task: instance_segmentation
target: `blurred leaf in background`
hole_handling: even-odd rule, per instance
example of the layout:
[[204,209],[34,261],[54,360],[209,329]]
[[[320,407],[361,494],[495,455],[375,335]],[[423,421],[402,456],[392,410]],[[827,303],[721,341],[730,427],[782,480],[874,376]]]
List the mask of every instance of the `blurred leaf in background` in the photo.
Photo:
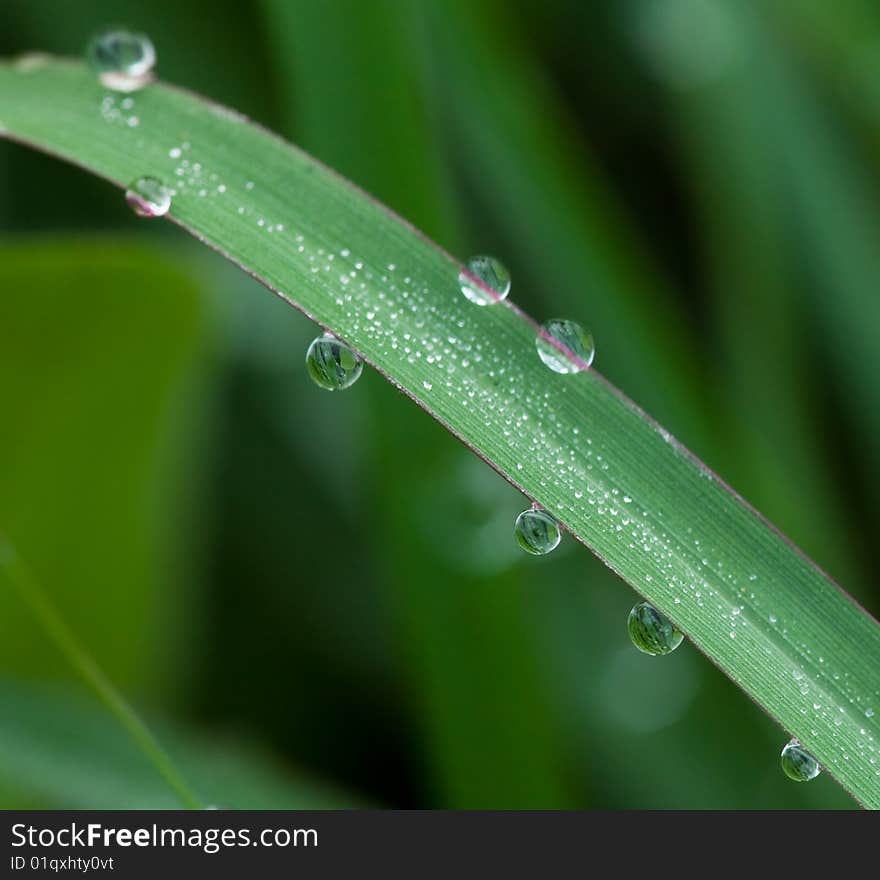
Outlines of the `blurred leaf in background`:
[[[56,687],[21,687],[0,680],[0,696],[5,710],[0,722],[0,804],[7,808],[102,809],[112,803],[116,809],[179,809],[179,801],[116,724],[92,700]],[[281,765],[250,743],[183,732],[171,724],[156,724],[151,717],[151,723],[194,788],[208,805],[244,809],[339,809],[365,805],[357,799],[304,778],[295,778]]]
[[[80,637],[127,693],[173,721],[169,749],[181,736],[192,744],[180,764],[199,781],[226,765],[208,741],[255,742],[278,761],[238,762],[226,798],[232,807],[368,802],[407,807],[853,808],[829,778],[793,786],[777,768],[784,734],[691,647],[658,661],[632,651],[624,628],[633,593],[571,540],[546,560],[518,556],[511,529],[523,499],[375,374],[344,395],[327,395],[309,384],[301,362],[315,328],[169,226],[134,221],[115,190],[44,157],[0,143],[0,223],[7,238],[0,275],[0,397],[5,411],[0,507],[7,526]],[[494,252],[513,270],[513,297],[541,319],[558,314],[582,320],[597,334],[598,367],[715,468],[872,610],[880,608],[870,536],[877,527],[876,373],[878,184],[874,60],[880,56],[880,11],[861,1],[682,0],[499,2],[495,0],[250,0],[158,0],[152,4],[6,0],[0,50],[79,53],[93,32],[114,21],[150,34],[159,49],[159,75],[229,104],[294,140],[394,208],[459,256]],[[69,692],[68,673],[10,603],[13,638],[1,646],[0,786],[8,804],[165,805],[167,797],[132,756],[86,787],[75,768],[115,735]],[[69,718],[75,747],[54,742],[49,725]],[[50,230],[76,236],[71,242],[27,243],[21,238]],[[299,786],[300,772],[356,794],[336,799],[322,784]]]
[[[3,402],[5,429],[0,436],[0,524],[20,554],[32,560],[36,576],[47,585],[66,619],[121,686],[142,695],[163,689],[180,661],[195,593],[181,588],[181,553],[191,549],[192,513],[190,491],[199,484],[185,471],[180,434],[188,414],[184,396],[195,369],[202,333],[198,290],[190,277],[156,251],[115,240],[3,246],[0,267],[0,398]],[[0,598],[5,635],[0,644],[0,665],[24,678],[65,674],[63,662],[45,643],[16,597],[4,592]]]

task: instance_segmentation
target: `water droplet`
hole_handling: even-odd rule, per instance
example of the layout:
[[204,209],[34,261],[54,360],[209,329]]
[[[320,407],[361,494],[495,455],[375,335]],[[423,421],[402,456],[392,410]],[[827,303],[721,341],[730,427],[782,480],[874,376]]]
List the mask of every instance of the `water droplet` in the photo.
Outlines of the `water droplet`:
[[519,514],[515,522],[515,538],[521,548],[532,555],[545,555],[555,549],[561,541],[561,532],[557,521],[545,511],[537,508],[532,508]]
[[510,290],[511,282],[510,274],[504,265],[491,256],[477,256],[470,259],[460,273],[458,279],[462,292],[472,302],[480,306],[485,306],[502,301],[506,298]]
[[666,617],[648,603],[642,602],[634,606],[629,614],[627,622],[628,631],[633,644],[644,653],[655,656],[668,654],[675,650],[683,641],[683,636]]
[[152,43],[147,36],[118,29],[112,29],[100,33],[91,40],[87,48],[87,57],[90,65],[98,74],[103,85],[117,91],[130,92],[139,89],[151,81],[153,68],[156,61],[156,54]]
[[363,366],[361,361],[350,348],[330,335],[316,338],[310,345],[306,357],[306,364],[309,375],[320,388],[332,391],[348,388],[361,376]]
[[804,782],[815,778],[820,772],[820,767],[817,761],[803,747],[797,739],[793,739],[786,744],[781,753],[781,765],[784,773],[792,780],[798,782]]
[[126,202],[137,215],[143,217],[158,217],[166,215],[170,209],[172,202],[171,192],[164,184],[152,177],[141,177],[130,184],[125,195]]
[[557,373],[568,374],[579,372],[588,369],[593,360],[595,349],[592,335],[575,322],[562,319],[554,319],[543,324],[536,338],[536,348],[544,364]]

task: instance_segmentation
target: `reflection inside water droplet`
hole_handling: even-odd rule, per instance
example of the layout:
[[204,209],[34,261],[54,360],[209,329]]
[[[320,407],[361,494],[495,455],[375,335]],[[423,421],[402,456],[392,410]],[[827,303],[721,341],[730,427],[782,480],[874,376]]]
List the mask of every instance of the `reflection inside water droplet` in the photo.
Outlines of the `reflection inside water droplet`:
[[592,363],[595,352],[593,336],[576,322],[563,319],[553,319],[542,325],[536,338],[536,348],[543,363],[555,372],[562,374],[572,374],[588,369]]
[[557,521],[545,511],[537,508],[532,508],[519,514],[515,523],[515,538],[521,548],[532,555],[545,555],[555,549],[561,541],[561,532]]
[[683,640],[683,636],[670,621],[649,603],[643,602],[634,606],[628,615],[627,626],[631,641],[641,652],[654,656],[666,655],[677,649]]
[[164,216],[170,210],[172,202],[171,192],[164,184],[152,177],[141,177],[130,184],[125,195],[126,202],[129,206],[138,216],[151,218]]
[[111,29],[98,34],[89,42],[86,55],[90,66],[97,73],[103,85],[114,90],[128,92],[136,90],[150,82],[157,55],[152,43],[147,36],[119,29]]
[[473,303],[480,306],[490,305],[504,300],[510,291],[511,283],[510,275],[506,267],[496,259],[490,256],[477,256],[470,259],[459,275],[459,283],[463,294]]
[[789,779],[798,782],[803,782],[811,780],[818,776],[821,768],[815,758],[807,752],[797,739],[792,739],[784,747],[781,753],[780,760],[783,771]]
[[361,376],[363,366],[362,362],[348,346],[328,334],[317,338],[311,343],[307,351],[306,360],[307,371],[315,383],[323,389],[333,391],[348,388]]

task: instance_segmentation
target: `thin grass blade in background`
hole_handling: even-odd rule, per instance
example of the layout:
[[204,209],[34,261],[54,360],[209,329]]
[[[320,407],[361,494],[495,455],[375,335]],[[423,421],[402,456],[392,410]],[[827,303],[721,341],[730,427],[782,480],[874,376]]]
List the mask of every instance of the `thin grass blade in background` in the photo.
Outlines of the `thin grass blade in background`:
[[[8,809],[21,809],[23,803],[38,809],[108,809],[177,809],[177,799],[116,723],[91,700],[49,685],[25,685],[0,678],[0,700],[5,708],[0,720],[0,805]],[[341,809],[367,806],[363,800],[319,781],[297,775],[246,740],[216,733],[199,734],[150,717],[151,726],[208,805],[229,809]]]

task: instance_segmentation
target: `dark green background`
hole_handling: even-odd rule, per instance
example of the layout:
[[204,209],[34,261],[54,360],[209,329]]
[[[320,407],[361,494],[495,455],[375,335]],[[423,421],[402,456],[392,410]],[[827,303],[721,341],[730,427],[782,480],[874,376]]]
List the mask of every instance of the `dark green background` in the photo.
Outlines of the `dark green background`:
[[[409,807],[850,808],[855,804],[826,776],[801,787],[785,780],[777,762],[785,734],[687,643],[670,658],[647,658],[630,647],[624,626],[634,593],[570,540],[546,560],[520,553],[510,531],[524,500],[374,373],[344,395],[321,392],[307,378],[302,361],[314,327],[168,224],[135,220],[117,190],[52,160],[0,142],[0,524],[106,672],[148,719],[206,801],[232,807],[384,805]],[[867,0],[513,0],[154,0],[147,2],[5,0],[0,15],[0,53],[44,50],[78,55],[94,30],[115,22],[149,33],[157,46],[159,75],[235,107],[292,139],[382,199],[458,256],[492,252],[511,268],[514,298],[541,319],[558,314],[584,322],[597,336],[597,366],[728,480],[870,609],[880,608],[874,545],[878,523],[880,314],[880,12]],[[0,594],[0,806],[141,807],[173,805],[173,796],[10,594]]]

